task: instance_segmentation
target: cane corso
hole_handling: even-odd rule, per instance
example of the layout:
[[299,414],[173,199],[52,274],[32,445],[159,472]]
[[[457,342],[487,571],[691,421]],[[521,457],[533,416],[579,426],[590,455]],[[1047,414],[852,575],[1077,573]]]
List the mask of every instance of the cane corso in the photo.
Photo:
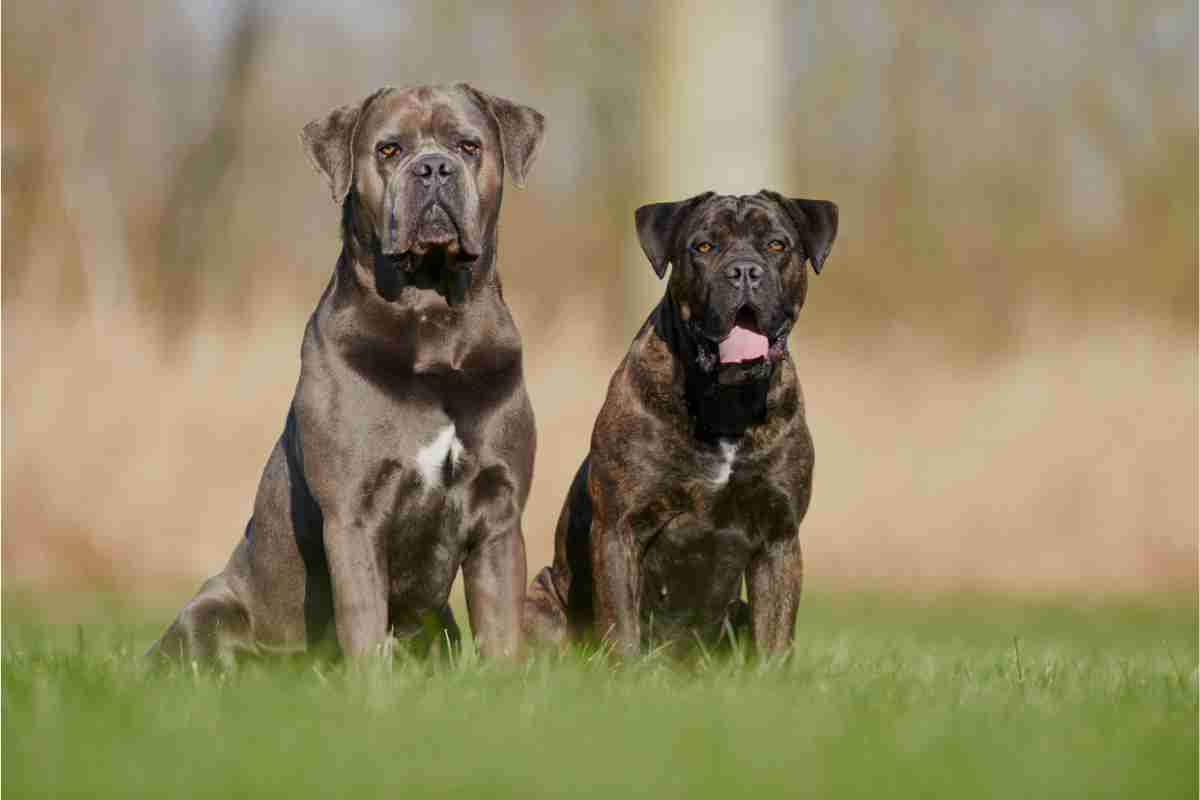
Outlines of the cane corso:
[[461,85],[382,90],[306,125],[300,138],[316,168],[328,178],[334,201],[342,206],[343,251],[304,333],[299,380],[283,431],[262,474],[250,522],[223,571],[206,582],[150,652],[165,658],[227,667],[242,653],[298,652],[325,643],[348,658],[358,656],[393,635],[421,649],[434,641],[457,643],[459,633],[447,603],[452,582],[461,566],[472,629],[485,657],[511,656],[519,650],[521,609],[526,573],[521,517],[530,485],[535,449],[534,419],[524,384],[520,340],[496,274],[497,222],[505,173],[522,186],[543,138],[544,118],[530,108]]
[[[762,655],[786,649],[792,641],[803,577],[798,527],[809,505],[814,450],[805,420],[803,398],[786,341],[807,295],[806,259],[819,274],[837,233],[838,207],[827,201],[787,198],[766,190],[750,197],[703,194],[681,202],[653,204],[636,210],[636,224],[641,246],[659,278],[673,265],[665,296],[647,319],[613,378],[592,435],[590,452],[575,476],[557,524],[554,563],[537,575],[526,596],[524,625],[528,638],[545,643],[590,636],[610,642],[617,657],[628,657],[644,647],[661,645],[676,651],[721,642],[725,630],[747,634]],[[740,600],[744,575],[749,603]]]

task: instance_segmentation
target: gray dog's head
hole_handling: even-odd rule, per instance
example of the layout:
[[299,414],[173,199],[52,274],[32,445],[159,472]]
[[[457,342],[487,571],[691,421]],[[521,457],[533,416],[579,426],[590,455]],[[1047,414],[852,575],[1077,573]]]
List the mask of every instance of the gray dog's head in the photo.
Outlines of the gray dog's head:
[[680,202],[651,204],[638,209],[635,216],[641,246],[661,279],[670,263],[674,267],[668,287],[680,317],[701,350],[701,364],[711,370],[719,365],[759,359],[776,360],[785,352],[786,338],[804,302],[807,287],[806,258],[819,274],[836,236],[838,216],[836,204],[826,201],[784,197],[765,190],[749,196],[720,196],[709,192]]
[[432,268],[466,269],[478,258],[494,235],[505,170],[521,187],[543,139],[544,117],[533,109],[482,92],[464,83],[448,87],[385,88],[358,103],[338,108],[305,126],[300,137],[314,165],[328,177],[334,201],[345,205],[357,235],[371,240],[363,243],[389,259],[405,272]]

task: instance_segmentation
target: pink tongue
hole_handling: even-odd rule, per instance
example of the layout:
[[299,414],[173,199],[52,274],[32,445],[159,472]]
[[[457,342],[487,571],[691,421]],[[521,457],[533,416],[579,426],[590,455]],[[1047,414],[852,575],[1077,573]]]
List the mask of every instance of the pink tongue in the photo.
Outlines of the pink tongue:
[[734,363],[768,356],[769,343],[766,336],[735,325],[728,337],[719,343],[719,357],[721,363]]

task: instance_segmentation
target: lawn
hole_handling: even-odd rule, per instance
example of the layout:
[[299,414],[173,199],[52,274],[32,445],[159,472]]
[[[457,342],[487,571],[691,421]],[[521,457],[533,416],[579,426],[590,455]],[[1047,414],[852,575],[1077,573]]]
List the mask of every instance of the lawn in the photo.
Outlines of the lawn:
[[6,797],[65,796],[512,797],[674,798],[754,796],[866,797],[1086,797],[1197,798],[1197,614],[1195,597],[1138,606],[1108,601],[1080,606],[978,597],[945,597],[931,602],[893,596],[811,592],[802,603],[796,648],[785,663],[752,664],[734,655],[680,666],[658,656],[616,669],[592,652],[537,657],[512,670],[483,665],[468,655],[451,664],[378,659],[362,670],[318,661],[247,668],[230,677],[143,674],[137,657],[170,616],[128,612],[103,624],[66,625],[47,622],[29,602],[5,598],[2,673],[3,730],[2,789]]

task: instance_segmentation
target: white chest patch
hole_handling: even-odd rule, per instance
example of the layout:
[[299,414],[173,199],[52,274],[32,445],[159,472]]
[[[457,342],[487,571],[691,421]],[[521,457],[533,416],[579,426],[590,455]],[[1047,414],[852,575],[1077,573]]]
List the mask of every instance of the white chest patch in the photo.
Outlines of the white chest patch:
[[443,484],[443,478],[457,467],[463,453],[463,443],[457,438],[455,426],[451,423],[441,430],[430,443],[418,450],[416,457],[416,464],[425,490],[435,489]]
[[714,476],[710,481],[714,486],[722,486],[727,483],[731,475],[736,456],[738,443],[726,440],[722,440],[719,444],[722,458]]

